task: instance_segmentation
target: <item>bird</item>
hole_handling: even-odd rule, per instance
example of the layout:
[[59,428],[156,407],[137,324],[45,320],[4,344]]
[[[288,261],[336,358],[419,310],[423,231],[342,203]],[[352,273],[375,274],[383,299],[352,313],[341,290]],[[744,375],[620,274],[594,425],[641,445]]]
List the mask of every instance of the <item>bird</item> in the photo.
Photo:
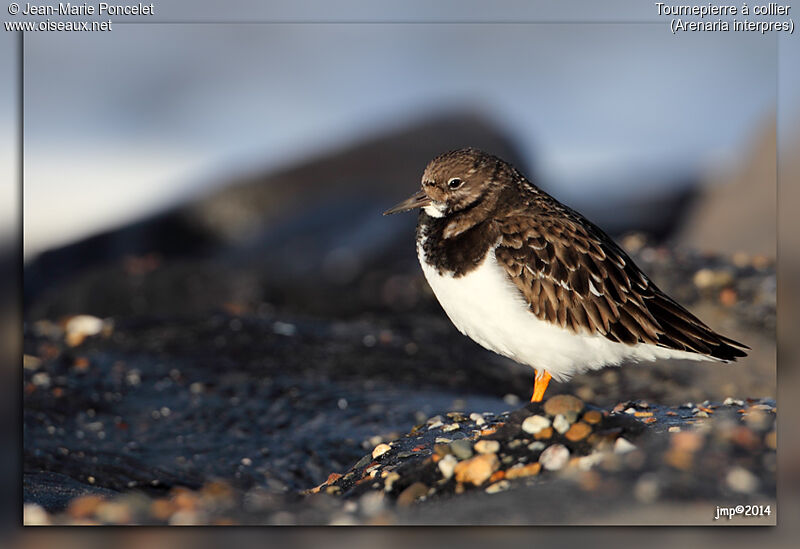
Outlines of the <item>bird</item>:
[[746,355],[747,346],[717,333],[656,286],[612,238],[585,217],[543,191],[512,165],[493,155],[474,148],[465,148],[443,153],[430,161],[423,172],[420,191],[384,212],[384,216],[419,209],[416,231],[416,252],[426,280],[450,320],[460,332],[487,349],[534,369],[533,403],[542,401],[550,380],[565,381],[577,374],[610,366],[662,359],[729,362]]

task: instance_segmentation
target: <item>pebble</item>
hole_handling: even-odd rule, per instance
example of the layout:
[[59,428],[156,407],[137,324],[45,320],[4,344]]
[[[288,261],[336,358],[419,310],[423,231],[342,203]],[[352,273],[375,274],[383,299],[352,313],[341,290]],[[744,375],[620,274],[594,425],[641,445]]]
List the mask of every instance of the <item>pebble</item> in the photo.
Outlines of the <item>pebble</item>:
[[541,463],[537,462],[526,465],[519,465],[511,468],[506,471],[505,478],[511,479],[527,477],[537,475],[541,471],[542,465]]
[[437,444],[448,444],[452,442],[452,439],[445,437],[436,437],[435,441],[433,441]]
[[460,429],[460,427],[459,423],[454,423],[444,426],[442,429],[443,432],[449,432],[454,431]]
[[383,493],[379,492],[368,492],[361,497],[358,504],[361,511],[365,516],[370,517],[377,515],[385,509],[385,503]]
[[549,428],[543,429],[534,435],[534,437],[538,440],[543,439],[547,439],[551,438],[553,433],[553,428],[551,427],[547,427]]
[[554,417],[553,423],[553,428],[560,434],[564,434],[571,426],[563,414],[559,414]]
[[537,451],[542,450],[545,448],[545,444],[543,442],[539,441],[535,441],[528,445],[528,449],[532,451]]
[[428,430],[431,430],[442,426],[443,424],[444,423],[440,420],[432,423],[428,426]]
[[553,416],[560,414],[565,414],[570,411],[574,411],[576,414],[582,411],[584,407],[584,402],[572,395],[557,395],[547,400],[544,405],[544,410],[548,415]]
[[391,449],[391,445],[383,443],[377,445],[372,452],[372,458],[375,459],[383,455]]
[[403,490],[397,498],[397,505],[402,507],[410,505],[419,499],[427,495],[429,489],[428,486],[421,482],[415,482]]
[[733,276],[730,272],[722,270],[717,271],[707,268],[702,268],[696,272],[693,278],[693,282],[698,288],[703,289],[715,287],[717,288],[731,284],[733,281]]
[[651,503],[658,499],[660,494],[660,490],[657,476],[654,474],[645,474],[639,479],[634,487],[634,495],[637,500],[643,503]]
[[449,479],[453,476],[455,468],[458,462],[454,455],[448,454],[438,462],[437,466],[440,471],[445,479]]
[[591,410],[586,412],[583,416],[583,421],[589,424],[596,424],[601,421],[603,416],[601,412],[595,410]]
[[499,451],[500,447],[500,443],[495,440],[478,440],[474,445],[474,449],[477,453],[482,454],[495,453]]
[[759,482],[758,478],[746,469],[737,466],[731,469],[726,476],[726,483],[731,490],[741,493],[751,493],[757,490]]
[[735,399],[731,397],[727,397],[723,402],[723,405],[728,406],[740,406],[740,407],[744,405],[744,401],[743,400]]
[[391,491],[395,482],[400,479],[400,475],[396,472],[392,472],[385,478],[384,485],[384,491],[389,492]]
[[42,507],[36,504],[28,503],[24,505],[23,512],[23,525],[28,526],[35,526],[48,525],[51,523],[47,511]]
[[469,419],[471,420],[478,426],[484,425],[486,422],[484,417],[481,413],[474,412],[470,414]]
[[671,426],[668,428],[668,432],[677,433],[677,432],[681,432],[681,427],[679,426]]
[[636,446],[624,438],[620,437],[615,440],[614,446],[614,453],[619,454],[625,454],[632,451],[636,449]]
[[486,493],[491,494],[497,493],[506,490],[510,487],[510,483],[506,480],[501,480],[494,483],[487,487],[485,490]]
[[488,480],[491,476],[499,467],[499,461],[496,454],[481,454],[468,460],[458,463],[454,470],[456,481],[464,483],[471,483],[477,486]]
[[435,443],[433,449],[434,454],[443,457],[452,453],[452,451],[449,444],[439,443]]
[[565,466],[569,459],[570,453],[568,449],[563,444],[553,444],[544,450],[539,457],[539,461],[545,469],[552,470],[559,470]]
[[550,427],[551,421],[546,417],[539,415],[534,415],[526,418],[522,423],[521,427],[523,431],[534,435],[546,428]]
[[577,459],[577,468],[583,471],[588,471],[596,465],[600,464],[605,458],[605,454],[601,452],[597,452],[581,457]]
[[101,333],[105,325],[102,319],[89,315],[77,315],[68,320],[65,327],[65,339],[67,344],[72,347],[79,345],[83,342],[86,337],[93,336]]
[[583,439],[591,433],[592,429],[588,424],[581,421],[573,424],[564,435],[569,440],[575,442]]
[[459,460],[463,460],[471,458],[473,455],[473,451],[472,446],[469,440],[465,439],[460,439],[453,441],[450,445],[452,452]]

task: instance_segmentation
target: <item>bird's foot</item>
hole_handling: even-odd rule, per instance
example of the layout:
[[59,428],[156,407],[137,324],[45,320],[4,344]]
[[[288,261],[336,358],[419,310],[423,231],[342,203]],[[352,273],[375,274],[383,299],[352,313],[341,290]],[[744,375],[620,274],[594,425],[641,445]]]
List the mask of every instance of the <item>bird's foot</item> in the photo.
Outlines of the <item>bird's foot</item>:
[[531,398],[531,402],[541,402],[550,380],[551,376],[546,370],[540,370],[536,372],[534,380],[534,390]]

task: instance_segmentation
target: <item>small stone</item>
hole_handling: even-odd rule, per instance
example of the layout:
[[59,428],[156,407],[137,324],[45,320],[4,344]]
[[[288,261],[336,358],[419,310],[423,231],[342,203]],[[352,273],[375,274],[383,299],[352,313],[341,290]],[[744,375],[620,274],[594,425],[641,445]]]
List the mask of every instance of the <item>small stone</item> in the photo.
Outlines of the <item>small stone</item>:
[[586,412],[583,416],[583,421],[589,424],[596,424],[601,421],[603,416],[601,412],[595,410],[591,410]]
[[474,449],[477,453],[482,454],[495,453],[499,451],[500,447],[500,443],[495,440],[478,440],[474,445]]
[[403,490],[397,498],[397,506],[407,506],[412,504],[417,500],[427,495],[429,487],[421,482],[415,482]]
[[538,475],[542,467],[541,463],[537,462],[531,464],[512,467],[506,471],[505,478],[512,479]]
[[452,453],[452,451],[449,444],[440,443],[436,443],[433,448],[434,454],[443,457]]
[[560,414],[565,414],[570,411],[576,412],[576,414],[582,411],[584,407],[584,402],[572,395],[557,395],[547,400],[544,405],[544,410],[548,415],[553,416]]
[[568,449],[563,444],[553,444],[544,450],[539,457],[539,461],[545,469],[552,470],[559,470],[565,466],[569,459],[570,453]]
[[510,483],[506,480],[501,480],[492,484],[486,488],[485,492],[489,494],[494,494],[506,490],[510,487]]
[[582,471],[587,471],[591,469],[595,466],[603,462],[606,456],[603,452],[596,452],[585,456],[578,458],[576,463],[578,468]]
[[450,445],[451,451],[458,459],[463,460],[471,458],[473,454],[472,446],[469,440],[465,439],[460,439],[453,441]]
[[563,434],[570,428],[570,424],[562,414],[555,415],[553,422],[553,427],[559,434]]
[[432,423],[428,425],[428,430],[431,430],[442,426],[443,424],[444,423],[440,420]]
[[105,324],[102,319],[89,315],[78,315],[69,319],[65,327],[65,339],[68,345],[72,347],[76,346],[83,342],[86,337],[97,335],[102,332]]
[[520,439],[512,439],[508,444],[508,448],[513,450],[521,446],[527,442]]
[[713,288],[719,288],[731,284],[734,280],[733,275],[730,271],[720,270],[716,271],[708,268],[703,268],[696,272],[693,279],[695,285],[700,289]]
[[550,427],[551,421],[546,417],[539,415],[534,415],[526,418],[522,423],[521,427],[523,431],[534,435],[546,428]]
[[639,502],[646,503],[651,503],[658,499],[660,493],[660,489],[658,481],[658,477],[654,474],[646,474],[639,479],[634,487],[634,495]]
[[77,497],[71,500],[67,508],[67,513],[74,518],[85,518],[95,513],[98,508],[103,504],[104,500],[102,497],[95,495],[87,495]]
[[452,439],[445,437],[436,437],[435,441],[433,441],[437,444],[448,444],[452,442]]
[[681,427],[679,426],[671,426],[668,428],[668,432],[677,433],[677,432],[681,432]]
[[459,423],[454,423],[444,426],[442,429],[443,432],[449,432],[454,431],[460,429],[460,427]]
[[391,450],[391,445],[383,443],[377,445],[372,452],[372,459],[376,459]]
[[51,383],[51,379],[48,373],[44,372],[38,372],[31,377],[31,381],[34,386],[45,388],[49,387]]
[[386,477],[384,481],[384,491],[389,492],[391,491],[395,482],[400,479],[400,475],[395,472],[390,472]]
[[528,445],[528,449],[532,451],[539,451],[544,449],[545,448],[545,444],[543,442],[539,441],[535,441]]
[[484,417],[481,413],[474,412],[470,414],[469,419],[471,420],[478,426],[484,425],[486,422]]
[[758,478],[749,471],[741,467],[733,467],[726,476],[726,482],[731,490],[741,493],[752,493],[756,491],[759,483]]
[[51,524],[49,516],[46,510],[38,504],[28,503],[24,505],[23,512],[23,525],[28,526],[42,526]]
[[730,397],[728,397],[723,401],[723,405],[728,406],[740,406],[740,407],[744,405],[744,401]]
[[448,454],[441,459],[437,464],[438,468],[442,474],[445,479],[449,479],[453,476],[455,468],[458,463],[458,460],[452,454]]
[[492,473],[499,468],[499,461],[496,454],[480,454],[480,455],[458,463],[454,471],[456,480],[463,483],[471,483],[477,486],[481,484],[491,477]]
[[553,433],[553,428],[551,427],[547,427],[549,428],[543,429],[534,435],[534,438],[538,440],[545,440],[551,438]]
[[571,424],[575,423],[577,419],[578,415],[578,413],[573,410],[568,410],[564,415],[565,419]]
[[621,437],[618,437],[614,444],[614,453],[619,454],[623,454],[627,453],[636,449],[636,446],[627,440]]
[[581,440],[590,434],[592,430],[588,424],[581,421],[573,424],[565,434],[565,437],[569,440],[574,442]]

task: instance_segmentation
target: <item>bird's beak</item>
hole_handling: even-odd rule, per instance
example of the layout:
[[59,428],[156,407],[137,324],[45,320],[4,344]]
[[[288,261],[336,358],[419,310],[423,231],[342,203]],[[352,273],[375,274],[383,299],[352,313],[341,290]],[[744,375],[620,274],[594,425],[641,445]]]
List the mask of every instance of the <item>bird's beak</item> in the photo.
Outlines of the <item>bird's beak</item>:
[[382,215],[388,215],[428,206],[432,204],[432,200],[421,190],[416,193],[404,201],[385,211]]

